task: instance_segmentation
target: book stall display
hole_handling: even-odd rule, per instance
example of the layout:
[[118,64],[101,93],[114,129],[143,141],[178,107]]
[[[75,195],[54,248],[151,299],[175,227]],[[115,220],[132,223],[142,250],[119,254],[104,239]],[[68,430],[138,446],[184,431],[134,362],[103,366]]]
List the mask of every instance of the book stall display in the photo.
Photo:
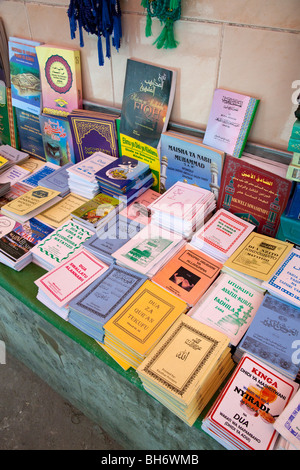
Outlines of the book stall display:
[[[82,91],[80,50],[9,37],[7,50],[10,72],[12,112],[34,114],[41,144],[38,151],[29,151],[25,128],[21,131],[19,145],[14,146],[7,127],[7,138],[0,137],[0,263],[22,275],[30,263],[42,269],[44,273],[33,281],[37,291],[36,299],[73,327],[86,335],[126,373],[130,371],[148,394],[167,408],[189,427],[198,422],[201,429],[227,449],[249,450],[300,449],[299,397],[300,365],[293,358],[294,347],[300,336],[300,244],[299,217],[300,127],[298,118],[293,125],[288,151],[293,153],[290,164],[280,163],[245,152],[248,135],[259,108],[259,99],[220,88],[214,90],[207,127],[203,138],[168,129],[176,85],[176,70],[131,58],[127,59],[122,106],[116,113],[85,109]],[[27,63],[21,63],[18,51],[22,48]],[[287,230],[287,221],[292,223],[294,232]]]

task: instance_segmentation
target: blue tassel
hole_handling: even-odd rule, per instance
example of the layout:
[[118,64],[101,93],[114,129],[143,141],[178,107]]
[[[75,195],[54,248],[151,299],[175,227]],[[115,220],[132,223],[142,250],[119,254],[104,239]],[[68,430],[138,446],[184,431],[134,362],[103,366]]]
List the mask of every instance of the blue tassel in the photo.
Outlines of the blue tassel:
[[100,66],[103,66],[104,64],[103,50],[102,45],[102,39],[100,34],[98,37],[98,61]]

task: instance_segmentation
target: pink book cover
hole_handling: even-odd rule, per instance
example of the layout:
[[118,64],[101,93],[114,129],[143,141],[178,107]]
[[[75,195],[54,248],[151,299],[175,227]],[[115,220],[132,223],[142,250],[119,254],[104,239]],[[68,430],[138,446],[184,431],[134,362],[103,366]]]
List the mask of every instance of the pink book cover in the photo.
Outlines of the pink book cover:
[[240,448],[245,448],[249,450],[272,450],[277,437],[277,433],[273,425],[277,417],[292,398],[298,389],[298,384],[285,377],[265,364],[253,358],[249,355],[244,355],[238,364],[237,368],[209,413],[210,423],[215,426]]
[[71,299],[77,295],[108,269],[108,266],[84,249],[82,249],[62,264],[47,273],[35,281],[35,283],[57,306],[62,307],[67,305]]
[[148,189],[141,195],[132,203],[130,204],[120,212],[120,216],[123,216],[133,221],[146,225],[151,222],[151,211],[148,206],[157,199],[160,195],[159,193],[151,189]]
[[201,242],[205,243],[229,257],[246,238],[254,230],[255,226],[223,209],[219,209],[211,219],[194,235],[198,243]]

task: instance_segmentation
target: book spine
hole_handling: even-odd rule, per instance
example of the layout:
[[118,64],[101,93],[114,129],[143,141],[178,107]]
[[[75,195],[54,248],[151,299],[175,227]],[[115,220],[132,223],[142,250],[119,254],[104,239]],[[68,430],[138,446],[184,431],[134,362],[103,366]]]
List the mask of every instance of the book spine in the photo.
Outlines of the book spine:
[[16,118],[14,109],[12,105],[12,101],[11,90],[10,88],[6,88],[7,98],[7,107],[9,124],[9,128],[10,136],[11,146],[17,148],[15,149],[19,149],[17,134]]
[[248,137],[259,102],[259,100],[254,98],[250,98],[250,99],[245,115],[237,141],[235,147],[234,151],[232,156],[239,158],[241,157],[244,148]]

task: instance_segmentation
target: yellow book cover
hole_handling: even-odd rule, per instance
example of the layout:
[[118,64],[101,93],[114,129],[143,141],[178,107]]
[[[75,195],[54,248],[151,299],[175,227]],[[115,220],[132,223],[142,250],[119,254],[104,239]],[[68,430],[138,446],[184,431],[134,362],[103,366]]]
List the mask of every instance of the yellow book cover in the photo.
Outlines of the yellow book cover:
[[267,281],[287,256],[293,247],[293,244],[261,234],[253,232],[246,239],[224,264],[223,266],[264,281]]
[[207,326],[192,318],[185,315],[180,316],[137,369],[137,372],[143,381],[144,379],[153,382],[156,387],[166,391],[169,395],[174,397],[179,403],[188,404],[194,399],[196,393],[200,392],[201,386],[205,387],[207,382],[216,372],[222,361],[225,361],[230,353],[229,342],[229,338],[225,335]]
[[1,211],[11,212],[17,215],[24,215],[29,213],[49,202],[61,194],[57,191],[53,190],[40,186],[34,188],[23,194],[2,207]]
[[152,348],[177,318],[181,314],[186,312],[187,308],[186,303],[167,292],[160,287],[147,280],[135,293],[131,298],[104,326],[106,332],[113,336],[140,355],[146,355]]
[[1,169],[8,161],[8,160],[1,155],[0,156],[0,171]]
[[52,226],[52,227],[57,228],[71,218],[72,211],[76,209],[89,200],[74,193],[70,193],[60,201],[55,204],[49,208],[39,214],[36,218],[42,222]]
[[53,115],[66,116],[75,109],[82,108],[82,85],[81,68],[80,51],[75,49],[48,44],[44,44],[36,47],[36,51],[39,63],[42,94],[42,108],[44,113]]

